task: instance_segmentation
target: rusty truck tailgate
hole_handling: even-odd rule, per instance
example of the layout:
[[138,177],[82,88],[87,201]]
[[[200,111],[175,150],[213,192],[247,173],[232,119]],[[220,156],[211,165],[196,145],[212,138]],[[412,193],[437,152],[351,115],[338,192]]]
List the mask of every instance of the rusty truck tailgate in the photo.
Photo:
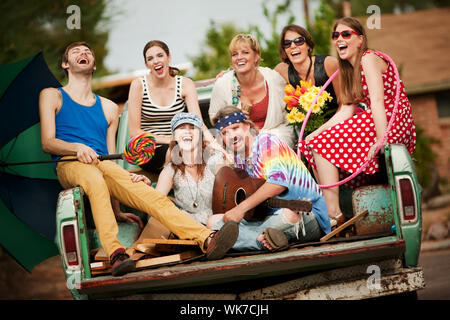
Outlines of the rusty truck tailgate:
[[274,277],[292,274],[299,276],[303,273],[312,272],[384,259],[401,257],[405,250],[405,243],[394,236],[385,237],[347,243],[321,244],[313,247],[293,248],[282,252],[230,257],[215,261],[199,261],[138,271],[120,277],[104,276],[83,280],[80,285],[79,293],[97,296],[106,296],[110,293],[115,295],[119,292],[125,294],[144,292],[154,292],[162,290],[170,290],[180,288],[207,286],[214,284],[227,283],[252,279]]

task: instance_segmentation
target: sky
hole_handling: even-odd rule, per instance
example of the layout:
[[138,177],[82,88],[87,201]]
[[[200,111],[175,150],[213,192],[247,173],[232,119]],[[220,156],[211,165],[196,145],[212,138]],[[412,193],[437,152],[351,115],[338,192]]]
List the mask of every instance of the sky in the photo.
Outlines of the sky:
[[[172,57],[172,65],[189,62],[189,56],[198,55],[201,49],[202,43],[205,39],[206,32],[210,25],[210,20],[214,20],[217,24],[232,22],[238,27],[246,28],[250,25],[258,25],[263,33],[271,33],[270,24],[264,16],[262,6],[263,0],[168,0],[164,1],[146,0],[111,0],[108,9],[116,13],[109,27],[110,32],[107,45],[109,52],[105,60],[105,65],[114,73],[124,73],[145,68],[142,53],[143,48],[148,41],[157,39],[165,42],[169,47]],[[303,0],[294,0],[290,8],[295,14],[296,18],[295,23],[304,25]],[[310,4],[310,16],[317,6],[316,1],[312,0]],[[279,20],[283,25],[278,26],[279,33],[287,20],[287,16]],[[270,0],[269,8],[273,7],[281,0]]]

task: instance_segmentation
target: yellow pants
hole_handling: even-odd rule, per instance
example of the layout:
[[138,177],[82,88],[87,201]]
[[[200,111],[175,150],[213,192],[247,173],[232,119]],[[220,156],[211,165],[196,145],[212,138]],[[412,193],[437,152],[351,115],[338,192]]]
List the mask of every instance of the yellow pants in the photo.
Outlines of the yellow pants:
[[204,252],[204,243],[212,231],[200,224],[187,214],[181,211],[164,195],[143,182],[133,183],[128,172],[114,162],[107,160],[94,164],[85,164],[77,161],[69,162],[59,162],[56,169],[59,181],[65,189],[77,186],[81,186],[89,198],[95,225],[103,248],[109,257],[116,249],[125,247],[117,240],[118,227],[111,204],[110,195],[122,203],[146,213],[155,218],[181,239],[195,240]]

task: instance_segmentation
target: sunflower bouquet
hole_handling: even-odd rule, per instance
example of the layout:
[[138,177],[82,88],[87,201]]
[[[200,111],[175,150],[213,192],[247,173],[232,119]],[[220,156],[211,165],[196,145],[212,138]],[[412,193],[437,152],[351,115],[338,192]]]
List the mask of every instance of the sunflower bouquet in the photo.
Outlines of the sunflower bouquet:
[[295,88],[290,84],[286,85],[285,90],[286,95],[284,99],[288,113],[286,116],[289,124],[299,129],[300,129],[308,111],[312,106],[312,110],[305,129],[305,133],[309,134],[315,130],[323,124],[325,120],[324,117],[324,111],[327,106],[327,102],[329,102],[333,99],[331,95],[324,90],[313,106],[312,103],[322,87],[312,86],[310,81],[300,81],[300,85]]

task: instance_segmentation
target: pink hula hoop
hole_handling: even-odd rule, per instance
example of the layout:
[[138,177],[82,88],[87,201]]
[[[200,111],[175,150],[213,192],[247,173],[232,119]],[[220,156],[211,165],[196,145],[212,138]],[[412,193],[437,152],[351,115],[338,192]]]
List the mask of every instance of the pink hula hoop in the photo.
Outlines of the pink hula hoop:
[[[374,156],[377,154],[383,145],[391,128],[396,115],[399,101],[400,89],[400,79],[397,68],[393,60],[387,55],[378,51],[374,51],[379,54],[380,54],[388,60],[393,67],[397,86],[396,91],[394,107],[391,118],[389,122],[380,144],[378,146],[375,151]],[[319,185],[319,187],[324,188],[329,188],[341,185],[349,181],[355,177],[363,171],[367,167],[369,163],[372,159],[366,160],[360,168],[348,177],[334,184],[326,185]],[[311,105],[315,104],[318,98],[331,82],[337,75],[339,72],[338,68],[322,87],[317,95],[314,99]],[[299,135],[298,142],[297,146],[302,142],[303,134],[312,109],[313,108],[309,108],[304,121]],[[301,158],[301,152],[298,147],[297,154]]]

